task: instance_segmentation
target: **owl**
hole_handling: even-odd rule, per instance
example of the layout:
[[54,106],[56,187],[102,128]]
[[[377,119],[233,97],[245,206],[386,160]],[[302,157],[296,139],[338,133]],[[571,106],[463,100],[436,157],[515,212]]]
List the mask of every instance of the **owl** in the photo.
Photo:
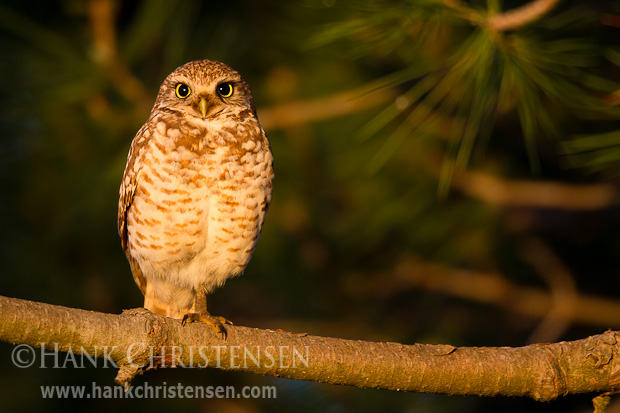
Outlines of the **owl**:
[[154,313],[188,322],[205,322],[224,335],[224,324],[231,323],[224,318],[212,316],[207,312],[206,295],[232,277],[240,274],[247,266],[258,240],[272,194],[273,159],[269,141],[259,123],[249,87],[238,73],[224,63],[208,60],[200,60],[187,63],[173,71],[162,84],[148,120],[137,133],[131,145],[121,185],[118,212],[118,230],[134,279],[144,296],[144,307]]

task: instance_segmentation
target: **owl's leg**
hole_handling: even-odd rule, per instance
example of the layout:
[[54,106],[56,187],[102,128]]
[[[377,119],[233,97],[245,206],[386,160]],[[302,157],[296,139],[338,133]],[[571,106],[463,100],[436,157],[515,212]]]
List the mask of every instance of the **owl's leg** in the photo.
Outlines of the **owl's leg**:
[[193,307],[191,313],[185,314],[182,320],[182,325],[189,323],[198,322],[206,324],[210,326],[224,339],[226,340],[227,332],[224,326],[226,324],[232,325],[233,323],[225,318],[220,316],[213,316],[207,312],[206,293],[202,287],[196,294]]

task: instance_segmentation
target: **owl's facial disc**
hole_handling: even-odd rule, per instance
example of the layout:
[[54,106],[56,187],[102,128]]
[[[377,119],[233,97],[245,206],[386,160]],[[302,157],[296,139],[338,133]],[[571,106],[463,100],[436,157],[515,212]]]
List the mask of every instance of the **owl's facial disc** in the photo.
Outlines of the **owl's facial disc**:
[[184,112],[192,116],[203,119],[210,119],[224,112],[240,110],[251,104],[246,97],[242,79],[229,76],[222,76],[212,80],[206,81],[185,76],[176,76],[170,78],[162,99],[167,100]]

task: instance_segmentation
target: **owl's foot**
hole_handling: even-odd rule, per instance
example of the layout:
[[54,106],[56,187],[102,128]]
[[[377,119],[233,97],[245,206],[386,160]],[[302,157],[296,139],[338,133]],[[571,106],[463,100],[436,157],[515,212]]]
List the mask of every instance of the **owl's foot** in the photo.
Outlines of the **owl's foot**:
[[154,313],[149,310],[143,307],[138,307],[140,308],[124,309],[123,309],[122,313],[124,314],[138,316],[142,316],[151,315]]
[[200,322],[208,325],[214,329],[216,333],[220,335],[222,339],[226,340],[227,336],[227,332],[224,326],[227,324],[232,325],[233,323],[225,318],[220,316],[212,316],[207,312],[202,313],[191,313],[185,314],[182,320],[182,325],[184,326],[188,323]]

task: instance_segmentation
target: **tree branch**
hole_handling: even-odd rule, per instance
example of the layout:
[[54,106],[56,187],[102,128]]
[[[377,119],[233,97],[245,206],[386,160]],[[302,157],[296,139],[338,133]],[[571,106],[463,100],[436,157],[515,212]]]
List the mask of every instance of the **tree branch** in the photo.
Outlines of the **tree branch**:
[[147,91],[139,79],[134,76],[118,53],[115,26],[115,14],[116,2],[109,0],[89,0],[88,8],[93,39],[93,48],[95,61],[101,66],[108,79],[120,94],[135,105],[141,112],[149,113],[152,103],[152,97]]
[[548,245],[538,238],[531,238],[521,245],[520,254],[525,262],[529,263],[536,272],[546,283],[549,288],[549,294],[551,305],[548,312],[530,336],[527,342],[532,343],[557,340],[566,331],[573,321],[579,298],[577,286],[573,275],[565,264],[552,250]]
[[476,25],[485,25],[491,29],[497,31],[502,31],[515,30],[532,22],[541,17],[548,12],[559,3],[559,0],[534,0],[520,7],[493,15],[486,20],[478,10],[465,6],[460,0],[441,0],[441,3],[457,11],[466,19]]
[[[604,209],[615,206],[618,202],[618,190],[613,184],[607,183],[575,184],[553,181],[505,179],[483,171],[467,170],[456,170],[450,182],[450,186],[466,195],[491,205],[503,207],[549,208],[554,209],[583,211]],[[439,177],[444,154],[427,149],[426,157],[420,158],[420,164],[433,175]]]
[[227,341],[222,340],[208,326],[193,324],[183,327],[178,320],[160,317],[141,309],[128,311],[119,315],[106,314],[4,297],[0,297],[0,341],[50,348],[56,343],[60,351],[101,356],[101,349],[107,346],[109,357],[121,367],[117,381],[126,386],[137,372],[157,366],[206,367],[246,371],[252,373],[360,387],[431,393],[490,396],[500,395],[529,397],[541,401],[549,401],[566,394],[615,391],[620,388],[620,332],[611,331],[577,341],[512,348],[455,347],[447,345],[404,344],[355,341],[236,326],[229,326]]
[[271,107],[259,108],[258,113],[262,126],[267,130],[284,129],[305,124],[316,121],[332,119],[376,106],[394,99],[399,95],[396,87],[387,88],[382,86],[380,82],[372,82],[361,87],[314,99],[294,101]]
[[492,16],[487,22],[488,27],[494,30],[501,31],[505,31],[517,29],[541,17],[548,12],[559,3],[559,0],[535,0],[518,8],[511,10]]
[[[409,288],[417,288],[449,295],[490,305],[529,317],[542,318],[548,314],[553,305],[553,299],[549,293],[541,289],[514,284],[500,274],[479,272],[462,269],[451,268],[409,257],[403,257],[392,272],[379,272],[373,275],[355,279],[355,291],[359,294],[369,294],[387,299],[394,292]],[[620,328],[620,302],[603,297],[581,294],[574,297],[574,307],[564,314],[555,314],[574,323],[612,328]],[[343,282],[348,285],[353,281],[344,277]]]
[[521,207],[546,208],[555,208],[569,210],[596,210],[610,207],[616,203],[618,194],[613,185],[604,183],[590,184],[575,184],[547,181],[519,180],[503,180],[491,175],[474,171],[458,171],[451,182],[452,186],[460,190],[471,197],[479,199],[491,205]]

